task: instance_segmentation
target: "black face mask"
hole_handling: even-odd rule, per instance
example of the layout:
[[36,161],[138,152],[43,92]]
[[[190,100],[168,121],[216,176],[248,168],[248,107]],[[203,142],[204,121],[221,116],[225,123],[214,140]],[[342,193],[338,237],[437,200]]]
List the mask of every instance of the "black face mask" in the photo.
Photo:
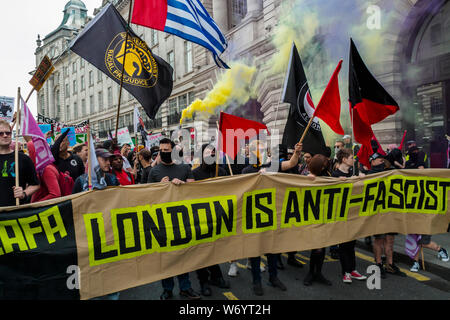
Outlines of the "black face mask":
[[168,163],[166,164],[172,163],[172,159],[171,154],[173,153],[169,152],[162,152],[161,150],[160,155],[161,159],[164,163]]
[[373,170],[377,172],[379,172],[384,171],[385,167],[385,164],[384,163],[374,166],[372,166],[372,170]]

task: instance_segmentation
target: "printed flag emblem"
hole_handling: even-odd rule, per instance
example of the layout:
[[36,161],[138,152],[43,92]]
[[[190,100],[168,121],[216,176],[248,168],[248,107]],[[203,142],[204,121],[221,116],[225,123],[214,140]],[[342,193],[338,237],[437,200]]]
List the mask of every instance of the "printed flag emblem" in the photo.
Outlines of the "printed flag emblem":
[[[156,85],[158,77],[158,66],[151,52],[144,41],[136,37],[129,36],[127,43],[125,45],[126,36],[126,32],[121,32],[113,39],[107,49],[105,57],[105,64],[111,76],[119,80],[121,79],[122,69],[124,69],[124,76],[123,81],[127,84],[146,88],[150,88]],[[125,54],[126,52],[125,67],[123,67],[123,63]]]

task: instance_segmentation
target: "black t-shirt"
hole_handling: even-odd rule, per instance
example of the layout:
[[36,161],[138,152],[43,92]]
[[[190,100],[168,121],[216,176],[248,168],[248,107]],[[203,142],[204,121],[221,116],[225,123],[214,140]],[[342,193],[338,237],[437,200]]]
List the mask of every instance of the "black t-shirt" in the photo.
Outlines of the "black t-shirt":
[[80,176],[85,173],[85,168],[82,160],[80,157],[69,152],[70,156],[66,159],[58,158],[56,162],[55,163],[59,171],[64,172],[68,171],[71,177],[72,177],[74,181]]
[[168,176],[170,181],[171,181],[175,178],[186,182],[187,179],[194,179],[194,177],[190,166],[186,164],[178,164],[167,165],[160,163],[153,168],[150,172],[147,182],[152,183],[160,182],[166,176]]
[[144,184],[148,182],[149,175],[152,169],[152,167],[150,166],[147,167],[142,169],[140,181],[141,184]]
[[[1,172],[0,179],[0,207],[9,206],[16,206],[16,201],[14,197],[13,187],[15,186],[15,154],[13,152],[9,154],[1,154],[0,157]],[[39,185],[39,181],[37,177],[35,167],[31,159],[26,155],[20,152],[19,153],[19,185],[25,190],[28,185]]]
[[353,173],[352,172],[352,168],[350,168],[348,173],[346,173],[338,169],[337,169],[332,173],[332,177],[352,177]]
[[[216,170],[215,169],[215,165],[212,167],[206,167],[200,166],[193,170],[192,171],[195,181],[208,179],[210,178],[214,178]],[[218,176],[227,176],[227,171],[223,168],[219,166]]]

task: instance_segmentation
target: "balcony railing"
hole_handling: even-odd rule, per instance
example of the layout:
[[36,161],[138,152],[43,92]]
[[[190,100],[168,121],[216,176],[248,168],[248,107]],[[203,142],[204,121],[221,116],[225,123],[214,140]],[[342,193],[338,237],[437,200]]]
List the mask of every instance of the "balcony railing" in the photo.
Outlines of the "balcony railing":
[[168,120],[168,125],[170,125],[179,124],[180,122],[181,117],[181,113],[177,112],[176,113],[170,114],[169,113]]

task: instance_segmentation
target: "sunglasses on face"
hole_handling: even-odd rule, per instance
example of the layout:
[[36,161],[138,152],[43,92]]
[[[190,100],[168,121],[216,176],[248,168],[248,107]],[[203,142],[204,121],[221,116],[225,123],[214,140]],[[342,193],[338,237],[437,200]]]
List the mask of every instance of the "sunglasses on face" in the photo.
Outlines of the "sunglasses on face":
[[0,132],[0,136],[7,136],[7,137],[11,136],[12,133],[10,132]]

